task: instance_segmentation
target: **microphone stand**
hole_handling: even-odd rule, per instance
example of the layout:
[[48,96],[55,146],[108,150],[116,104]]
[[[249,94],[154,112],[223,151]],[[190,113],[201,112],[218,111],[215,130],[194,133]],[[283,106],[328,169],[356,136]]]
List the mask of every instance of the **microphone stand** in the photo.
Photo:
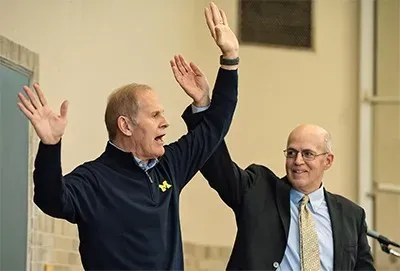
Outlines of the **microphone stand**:
[[388,254],[393,255],[396,257],[400,258],[400,252],[397,251],[393,249],[389,248],[388,244],[387,244],[384,242],[379,241],[382,251],[383,251]]

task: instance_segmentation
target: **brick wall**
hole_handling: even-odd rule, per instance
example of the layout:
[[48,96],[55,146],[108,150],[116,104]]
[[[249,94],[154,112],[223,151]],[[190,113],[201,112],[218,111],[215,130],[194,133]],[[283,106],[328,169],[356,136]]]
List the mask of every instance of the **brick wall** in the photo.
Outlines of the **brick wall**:
[[[31,174],[29,182],[29,206],[28,210],[30,217],[28,224],[28,270],[33,271],[79,271],[83,270],[80,259],[80,256],[78,251],[79,241],[77,230],[77,226],[66,221],[52,218],[42,212],[33,202],[33,180]],[[37,152],[38,140],[31,129],[30,134],[30,154],[31,158],[30,165],[30,172],[33,172],[33,162]]]
[[46,264],[52,267],[48,270],[61,271],[74,271],[83,270],[81,266],[80,258],[78,250],[79,242],[77,235],[77,226],[58,219],[54,219],[36,210],[36,215],[32,218],[32,222],[30,246],[29,248],[31,257],[30,266],[32,271],[43,271]]
[[190,271],[222,270],[226,270],[226,266],[231,252],[231,248],[223,246],[216,246],[204,245],[196,244],[188,242],[184,242],[184,248],[185,270]]

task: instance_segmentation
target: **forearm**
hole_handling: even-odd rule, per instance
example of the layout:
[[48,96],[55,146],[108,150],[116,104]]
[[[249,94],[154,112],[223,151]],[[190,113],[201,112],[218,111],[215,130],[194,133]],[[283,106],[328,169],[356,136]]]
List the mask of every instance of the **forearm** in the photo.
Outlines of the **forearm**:
[[68,209],[66,196],[67,192],[64,184],[63,183],[63,179],[61,165],[61,142],[54,145],[46,145],[41,142],[39,148],[35,161],[34,179],[34,202],[42,211],[51,216],[59,218],[65,218],[65,210]]
[[221,108],[221,104],[237,103],[238,89],[238,70],[228,70],[221,67],[218,72],[218,75],[215,84],[212,97],[212,101],[210,105],[210,109],[217,107]]
[[[190,126],[186,127],[190,130],[194,129],[202,119],[207,110],[210,108],[210,104],[211,100],[208,98],[209,102],[205,103],[197,103],[193,102],[191,105],[187,107],[182,115],[182,117],[185,121],[186,124]],[[216,95],[220,95],[218,93],[219,92],[223,91],[224,87],[224,82],[221,82],[221,80],[218,80],[219,76],[218,75],[215,89],[215,93],[217,93]],[[236,93],[234,98],[237,102],[237,82],[235,87],[236,89]],[[192,114],[196,114],[196,117],[193,117]],[[223,70],[222,66],[221,65],[221,70]],[[229,85],[227,85],[227,88],[229,88]],[[218,99],[216,103],[219,103]]]
[[[237,72],[219,69],[218,76],[216,82],[212,101],[209,108],[202,113],[194,114],[200,116],[199,124],[189,133],[178,141],[177,144],[172,144],[166,151],[167,155],[171,150],[174,158],[180,161],[174,171],[176,175],[176,179],[179,180],[181,189],[188,182],[212,154],[215,149],[223,140],[229,129],[237,102]],[[190,107],[186,108],[193,114]]]
[[[216,190],[224,202],[233,209],[241,203],[242,196],[245,192],[247,186],[245,184],[250,182],[250,176],[243,170],[238,167],[231,159],[228,149],[224,140],[218,145],[218,146],[200,170],[202,174],[209,183],[212,188]],[[188,130],[188,131],[192,131],[200,124],[204,117],[205,113],[204,111],[195,113],[189,105],[182,115]]]

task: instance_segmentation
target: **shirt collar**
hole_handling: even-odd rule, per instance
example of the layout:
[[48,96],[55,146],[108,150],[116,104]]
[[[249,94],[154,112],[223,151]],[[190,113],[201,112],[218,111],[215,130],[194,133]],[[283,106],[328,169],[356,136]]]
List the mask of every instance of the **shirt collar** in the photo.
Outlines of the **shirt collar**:
[[147,162],[147,164],[138,158],[134,156],[134,158],[139,167],[140,167],[144,170],[146,171],[152,168],[158,163],[158,159],[157,158],[151,159]]
[[[309,194],[308,195],[310,199],[310,205],[314,212],[317,212],[318,210],[321,206],[324,200],[324,188],[323,183],[320,188],[313,192]],[[293,188],[292,188],[290,192],[290,200],[297,206],[299,206],[300,202],[304,195],[303,193],[298,191]]]
[[[158,159],[157,158],[151,159],[146,163],[140,159],[133,155],[135,161],[138,166],[142,169],[146,171],[152,168],[158,163]],[[108,143],[115,147],[116,148],[124,152],[126,152],[126,151],[122,149],[115,144],[109,140]]]

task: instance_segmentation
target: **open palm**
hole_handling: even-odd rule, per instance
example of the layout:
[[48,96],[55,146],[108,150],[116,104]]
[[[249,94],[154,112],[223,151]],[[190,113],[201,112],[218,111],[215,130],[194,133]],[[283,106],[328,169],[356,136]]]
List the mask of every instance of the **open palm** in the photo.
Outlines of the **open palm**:
[[214,3],[210,3],[210,6],[205,8],[205,15],[207,24],[211,34],[216,43],[221,50],[224,55],[228,57],[237,57],[238,52],[239,48],[239,44],[238,40],[236,36],[229,26],[227,18],[225,12],[217,7]]
[[173,73],[176,80],[183,89],[193,100],[196,106],[204,106],[210,104],[209,89],[210,91],[209,84],[207,79],[197,66],[191,62],[189,66],[181,55],[173,57],[175,58],[170,62]]
[[55,144],[59,142],[65,130],[67,123],[67,114],[68,102],[64,101],[61,106],[60,115],[53,112],[47,103],[47,102],[39,85],[34,84],[34,88],[37,94],[37,98],[31,89],[25,85],[23,89],[29,98],[29,101],[23,94],[19,93],[18,96],[21,102],[18,102],[18,107],[30,121],[39,137],[44,144]]

